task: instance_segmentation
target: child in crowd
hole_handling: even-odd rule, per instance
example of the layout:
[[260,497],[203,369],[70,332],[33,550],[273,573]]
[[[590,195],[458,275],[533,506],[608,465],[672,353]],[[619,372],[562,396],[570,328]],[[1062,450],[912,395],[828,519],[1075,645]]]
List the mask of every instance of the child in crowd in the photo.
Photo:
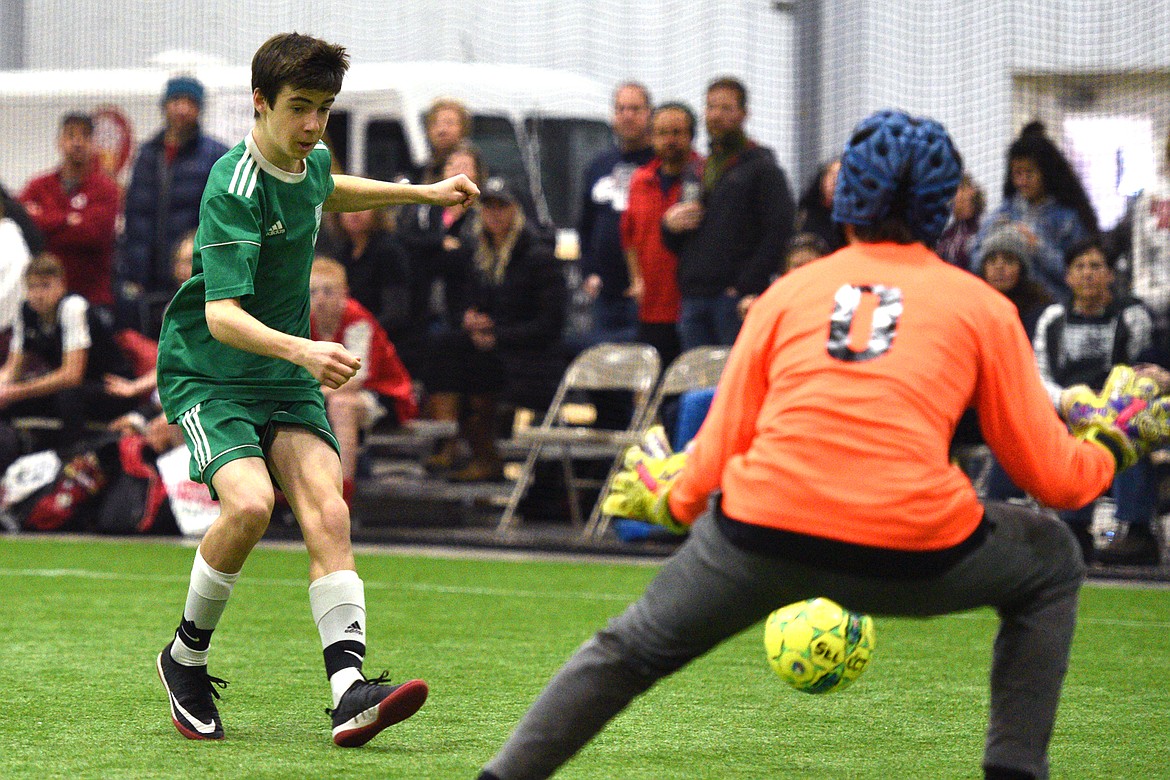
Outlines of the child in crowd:
[[352,500],[361,432],[367,430],[388,414],[399,425],[418,416],[410,375],[399,359],[394,346],[373,314],[349,294],[346,269],[340,262],[319,255],[312,264],[310,286],[312,339],[339,342],[362,363],[353,379],[338,388],[324,388],[328,418],[340,445],[344,495],[347,501]]
[[67,293],[64,270],[60,260],[50,253],[42,253],[31,261],[25,273],[26,295],[14,325],[8,358],[0,369],[0,415],[9,420],[24,416],[59,418],[63,426],[51,444],[70,445],[84,436],[86,422],[92,420],[109,421],[133,407],[135,401],[110,394],[104,389],[102,378],[106,375],[131,376],[130,364],[115,341],[108,312],[94,308],[80,295]]

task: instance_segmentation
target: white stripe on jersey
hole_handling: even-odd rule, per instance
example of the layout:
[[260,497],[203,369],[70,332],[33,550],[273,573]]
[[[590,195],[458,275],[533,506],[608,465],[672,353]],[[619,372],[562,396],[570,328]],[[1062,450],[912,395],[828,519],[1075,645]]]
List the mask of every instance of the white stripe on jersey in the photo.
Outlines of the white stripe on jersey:
[[256,162],[254,158],[249,155],[245,165],[241,172],[241,176],[238,185],[230,190],[234,194],[246,197],[245,192],[250,173],[254,178],[254,172],[256,168]]
[[200,251],[209,248],[237,244],[251,244],[257,246],[262,246],[259,242],[244,240],[238,240],[236,241],[220,242],[201,246]]
[[253,171],[246,191],[244,194],[244,198],[251,198],[251,197],[256,186],[260,170],[258,166]]
[[246,163],[248,161],[249,155],[245,152],[237,163],[234,170],[232,178],[229,185],[228,190],[230,192],[234,190],[242,168]]

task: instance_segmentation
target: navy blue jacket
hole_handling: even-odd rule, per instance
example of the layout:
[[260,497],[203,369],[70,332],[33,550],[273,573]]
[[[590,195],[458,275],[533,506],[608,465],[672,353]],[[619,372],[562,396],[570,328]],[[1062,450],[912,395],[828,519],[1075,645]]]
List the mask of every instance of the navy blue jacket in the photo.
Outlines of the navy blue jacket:
[[126,297],[122,289],[125,283],[136,283],[148,292],[171,290],[174,286],[171,270],[171,253],[174,245],[185,233],[198,226],[200,202],[212,165],[229,150],[225,145],[197,130],[196,134],[181,147],[170,165],[166,164],[162,131],[141,146],[132,173],[125,197],[125,228],[120,241],[115,273],[115,285],[118,298]]
[[583,278],[596,273],[602,280],[601,296],[609,298],[622,298],[630,283],[626,261],[620,238],[620,220],[628,202],[629,184],[635,170],[654,158],[653,150],[649,148],[624,153],[615,147],[598,154],[584,172],[582,210],[578,228],[581,251],[580,270]]

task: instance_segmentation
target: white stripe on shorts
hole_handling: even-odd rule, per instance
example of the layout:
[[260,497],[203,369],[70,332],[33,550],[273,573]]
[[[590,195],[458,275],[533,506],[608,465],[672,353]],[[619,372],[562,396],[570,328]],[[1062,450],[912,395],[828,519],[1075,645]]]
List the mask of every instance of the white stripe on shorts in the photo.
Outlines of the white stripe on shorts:
[[181,416],[181,423],[191,439],[194,449],[194,457],[201,469],[207,465],[211,459],[210,447],[198,416],[202,404],[198,404]]

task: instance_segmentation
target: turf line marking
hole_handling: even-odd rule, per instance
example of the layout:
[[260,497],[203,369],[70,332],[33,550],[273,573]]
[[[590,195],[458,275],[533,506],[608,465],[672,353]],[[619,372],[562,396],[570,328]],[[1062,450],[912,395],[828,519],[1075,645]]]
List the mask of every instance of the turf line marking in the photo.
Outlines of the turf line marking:
[[[407,583],[364,580],[365,588],[377,590],[408,590],[444,594],[547,599],[558,598],[570,600],[630,603],[641,594],[622,594],[581,591],[557,592],[462,586],[451,586],[428,583]],[[141,575],[80,569],[22,569],[0,568],[0,576],[54,578],[71,578],[112,581],[186,584],[190,580],[188,575]],[[249,585],[288,587],[307,589],[309,581],[298,579],[257,578],[246,577],[241,580]]]
[[[642,593],[628,594],[602,593],[583,591],[553,592],[415,583],[388,582],[364,580],[366,589],[383,590],[404,590],[441,594],[544,599],[553,598],[577,601],[593,601],[631,603]],[[28,569],[0,568],[0,576],[54,578],[71,578],[113,581],[186,584],[190,580],[188,575],[142,575],[81,569]],[[1081,624],[1131,628],[1151,628],[1170,631],[1170,621],[1145,621],[1105,618],[1080,617],[1077,622]],[[243,582],[253,585],[282,587],[307,588],[307,581],[299,579],[259,578],[242,578]],[[966,612],[928,618],[929,620],[952,619],[995,621],[994,615],[984,612]]]

